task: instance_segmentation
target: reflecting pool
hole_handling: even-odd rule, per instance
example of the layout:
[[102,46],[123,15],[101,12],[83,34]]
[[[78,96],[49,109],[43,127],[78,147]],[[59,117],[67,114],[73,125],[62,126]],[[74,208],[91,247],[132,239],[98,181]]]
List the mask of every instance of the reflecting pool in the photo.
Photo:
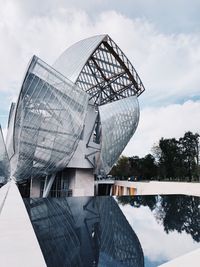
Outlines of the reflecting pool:
[[23,199],[40,245],[43,254],[48,267],[69,267],[93,267],[97,266],[102,267],[144,267],[144,258],[142,249],[139,240],[115,201],[112,197],[71,197],[67,198],[51,198],[29,199]]
[[167,195],[165,196],[139,196],[131,197],[127,196],[119,197],[116,200],[125,216],[137,235],[142,247],[144,255],[145,267],[153,267],[166,262],[193,250],[200,248],[200,197],[177,195]]
[[30,218],[44,257],[48,267],[69,267],[144,267],[154,267],[200,247],[200,200],[198,197],[188,196],[173,195],[169,196],[137,196],[133,197],[127,196],[113,198],[108,196],[96,197],[41,198],[24,198],[24,202]]

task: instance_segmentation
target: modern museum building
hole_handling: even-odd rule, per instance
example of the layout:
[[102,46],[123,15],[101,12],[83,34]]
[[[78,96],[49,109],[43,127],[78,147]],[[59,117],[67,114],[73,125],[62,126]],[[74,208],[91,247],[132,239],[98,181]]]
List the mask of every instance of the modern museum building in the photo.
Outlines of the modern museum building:
[[137,128],[139,117],[139,111],[138,96],[144,91],[144,87],[134,67],[114,41],[107,35],[99,35],[79,41],[70,47],[60,55],[54,64],[50,66],[34,55],[28,66],[20,91],[17,102],[11,104],[8,122],[7,138],[5,146],[2,135],[0,140],[2,158],[0,162],[2,175],[0,175],[2,185],[10,178],[15,180],[23,196],[38,197],[51,197],[94,195],[94,177],[106,177],[117,160]]

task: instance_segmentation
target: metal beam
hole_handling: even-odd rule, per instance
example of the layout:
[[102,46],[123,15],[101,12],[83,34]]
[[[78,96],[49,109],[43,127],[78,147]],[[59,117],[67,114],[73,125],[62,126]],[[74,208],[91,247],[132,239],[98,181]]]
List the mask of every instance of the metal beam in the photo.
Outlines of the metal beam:
[[[111,46],[106,42],[104,41],[103,43],[104,45],[108,50],[116,59],[120,64],[126,72],[129,77],[129,78],[132,82],[137,91],[134,93],[138,94],[137,93],[138,90],[139,91],[141,90],[141,88],[139,88],[138,84],[135,79],[134,79],[132,74],[123,61],[120,57],[115,51],[112,46]],[[138,76],[136,72],[135,70],[135,74]]]

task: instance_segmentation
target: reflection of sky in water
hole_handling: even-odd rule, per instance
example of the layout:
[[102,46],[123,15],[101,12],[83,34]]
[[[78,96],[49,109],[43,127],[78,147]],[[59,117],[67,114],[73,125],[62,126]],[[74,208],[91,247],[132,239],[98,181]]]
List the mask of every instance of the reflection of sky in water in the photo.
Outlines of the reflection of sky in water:
[[156,220],[156,213],[151,211],[148,206],[141,206],[138,208],[134,207],[129,204],[123,205],[119,204],[120,207],[133,229],[137,235],[141,243],[145,258],[145,267],[153,267],[173,259],[184,254],[200,247],[200,243],[195,242],[189,233],[188,235],[184,230],[181,234],[176,231],[169,232],[168,235],[164,230],[164,228],[160,221]]

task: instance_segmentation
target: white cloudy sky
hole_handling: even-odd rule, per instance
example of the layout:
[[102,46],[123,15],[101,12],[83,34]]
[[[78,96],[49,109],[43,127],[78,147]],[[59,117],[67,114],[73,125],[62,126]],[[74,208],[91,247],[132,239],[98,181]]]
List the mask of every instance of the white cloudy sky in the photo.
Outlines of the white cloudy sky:
[[139,98],[141,110],[139,125],[135,135],[130,142],[124,152],[125,155],[144,155],[150,152],[152,146],[162,137],[179,137],[189,130],[200,133],[200,96],[199,92],[200,82],[200,19],[199,15],[200,5],[200,0],[171,0],[165,1],[153,0],[44,0],[0,0],[0,57],[1,61],[0,68],[0,121],[5,132],[8,113],[10,102],[16,100],[27,64],[34,53],[47,63],[52,64],[62,51],[76,41],[97,34],[108,33],[126,54],[137,70],[147,90]]

